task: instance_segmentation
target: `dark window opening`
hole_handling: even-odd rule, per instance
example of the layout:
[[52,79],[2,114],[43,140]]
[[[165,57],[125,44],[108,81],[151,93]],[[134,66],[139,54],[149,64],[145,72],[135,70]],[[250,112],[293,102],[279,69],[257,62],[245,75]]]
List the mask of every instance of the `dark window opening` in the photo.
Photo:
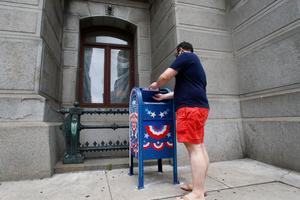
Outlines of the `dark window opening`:
[[134,84],[133,41],[131,34],[118,29],[114,29],[105,27],[99,27],[96,29],[86,29],[81,31],[80,64],[80,72],[79,95],[80,105],[84,107],[128,107],[129,98],[130,92]]

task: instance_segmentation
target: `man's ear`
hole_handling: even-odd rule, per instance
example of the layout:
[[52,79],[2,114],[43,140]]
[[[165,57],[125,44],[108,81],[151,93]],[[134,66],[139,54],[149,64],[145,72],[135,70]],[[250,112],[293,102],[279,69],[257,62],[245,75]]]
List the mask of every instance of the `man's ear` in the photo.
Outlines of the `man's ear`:
[[178,55],[180,55],[183,51],[184,50],[180,47],[178,50]]

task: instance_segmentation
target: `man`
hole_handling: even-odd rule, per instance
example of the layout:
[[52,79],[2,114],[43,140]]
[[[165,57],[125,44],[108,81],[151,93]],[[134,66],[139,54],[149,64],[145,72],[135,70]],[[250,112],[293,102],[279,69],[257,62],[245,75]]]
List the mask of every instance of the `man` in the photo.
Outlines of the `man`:
[[176,113],[176,120],[177,140],[185,145],[188,151],[190,159],[192,175],[192,183],[180,186],[182,190],[193,191],[187,195],[176,199],[195,200],[203,200],[205,195],[204,188],[204,183],[209,163],[209,159],[203,142],[204,136],[204,126],[208,116],[209,106],[206,94],[206,76],[204,70],[200,61],[196,54],[193,53],[193,46],[187,42],[182,42],[177,46],[176,59],[160,76],[157,81],[152,83],[149,87],[151,89],[156,89],[162,87],[174,77],[176,78],[176,82],[174,91],[166,94],[158,94],[153,97],[156,100],[160,101],[166,99],[174,98]]

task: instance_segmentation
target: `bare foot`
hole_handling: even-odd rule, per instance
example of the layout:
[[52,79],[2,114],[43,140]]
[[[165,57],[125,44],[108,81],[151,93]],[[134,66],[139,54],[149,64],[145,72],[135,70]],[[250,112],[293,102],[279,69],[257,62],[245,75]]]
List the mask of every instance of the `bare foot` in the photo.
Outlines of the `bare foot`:
[[[189,184],[182,184],[180,187],[182,190],[190,192],[193,190],[193,186],[190,182]],[[205,190],[204,195],[205,198],[208,194]]]
[[193,187],[194,186],[190,183],[188,184],[183,184],[179,187],[183,190],[186,191],[192,191]]
[[192,193],[188,193],[190,194],[181,197],[177,197],[176,200],[204,200],[204,197],[202,196],[198,196]]

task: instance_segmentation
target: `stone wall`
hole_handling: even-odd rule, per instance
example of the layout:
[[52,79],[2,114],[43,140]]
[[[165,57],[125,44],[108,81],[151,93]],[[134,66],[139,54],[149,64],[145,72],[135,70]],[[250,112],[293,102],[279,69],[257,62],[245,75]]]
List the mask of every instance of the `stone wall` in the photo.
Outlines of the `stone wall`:
[[62,48],[63,14],[63,10],[64,8],[63,1],[57,0],[44,0],[44,11],[43,15],[42,24],[41,36],[43,40],[44,44],[42,59],[43,61],[43,66],[41,72],[41,79],[40,91],[47,96],[57,102],[61,101],[60,100],[60,95],[61,73],[61,56]]
[[[168,65],[172,60],[174,56],[174,50],[177,44],[176,28],[175,11],[174,0],[167,1],[152,1],[150,12],[150,16],[151,24],[150,22],[151,32],[151,49],[152,61],[151,76],[152,80],[157,79],[160,74],[165,70]],[[169,86],[173,86],[170,83]]]
[[33,122],[12,122],[8,123],[0,123],[0,148],[1,154],[0,169],[0,181],[8,181],[26,179],[36,179],[52,176],[54,166],[57,161],[57,156],[60,150],[57,146],[57,134],[60,132],[56,124],[51,123]]
[[243,119],[243,125],[245,137],[246,151],[248,157],[279,166],[296,170],[300,170],[300,147],[299,143],[300,139],[299,111],[300,83],[300,59],[299,55],[300,51],[300,3],[296,0],[245,0],[241,1],[232,1],[229,19],[233,37],[233,45],[235,57],[239,68],[239,80],[241,100],[241,111]]
[[[37,178],[49,176],[53,173],[53,167],[56,162],[61,151],[59,143],[56,143],[59,132],[56,123],[45,123],[45,121],[50,121],[54,109],[52,105],[58,105],[49,102],[58,102],[59,98],[58,86],[53,87],[60,80],[55,78],[59,75],[59,70],[60,54],[56,55],[57,59],[53,59],[53,53],[60,49],[60,45],[55,46],[51,51],[48,45],[52,45],[51,31],[55,30],[59,31],[59,27],[50,21],[56,17],[57,13],[49,14],[53,9],[51,5],[55,3],[62,5],[63,1],[53,1],[31,0],[26,1],[18,0],[6,0],[0,2],[0,127],[0,144],[1,148],[0,175],[0,180],[16,180],[26,178]],[[62,12],[63,7],[56,11]]]

